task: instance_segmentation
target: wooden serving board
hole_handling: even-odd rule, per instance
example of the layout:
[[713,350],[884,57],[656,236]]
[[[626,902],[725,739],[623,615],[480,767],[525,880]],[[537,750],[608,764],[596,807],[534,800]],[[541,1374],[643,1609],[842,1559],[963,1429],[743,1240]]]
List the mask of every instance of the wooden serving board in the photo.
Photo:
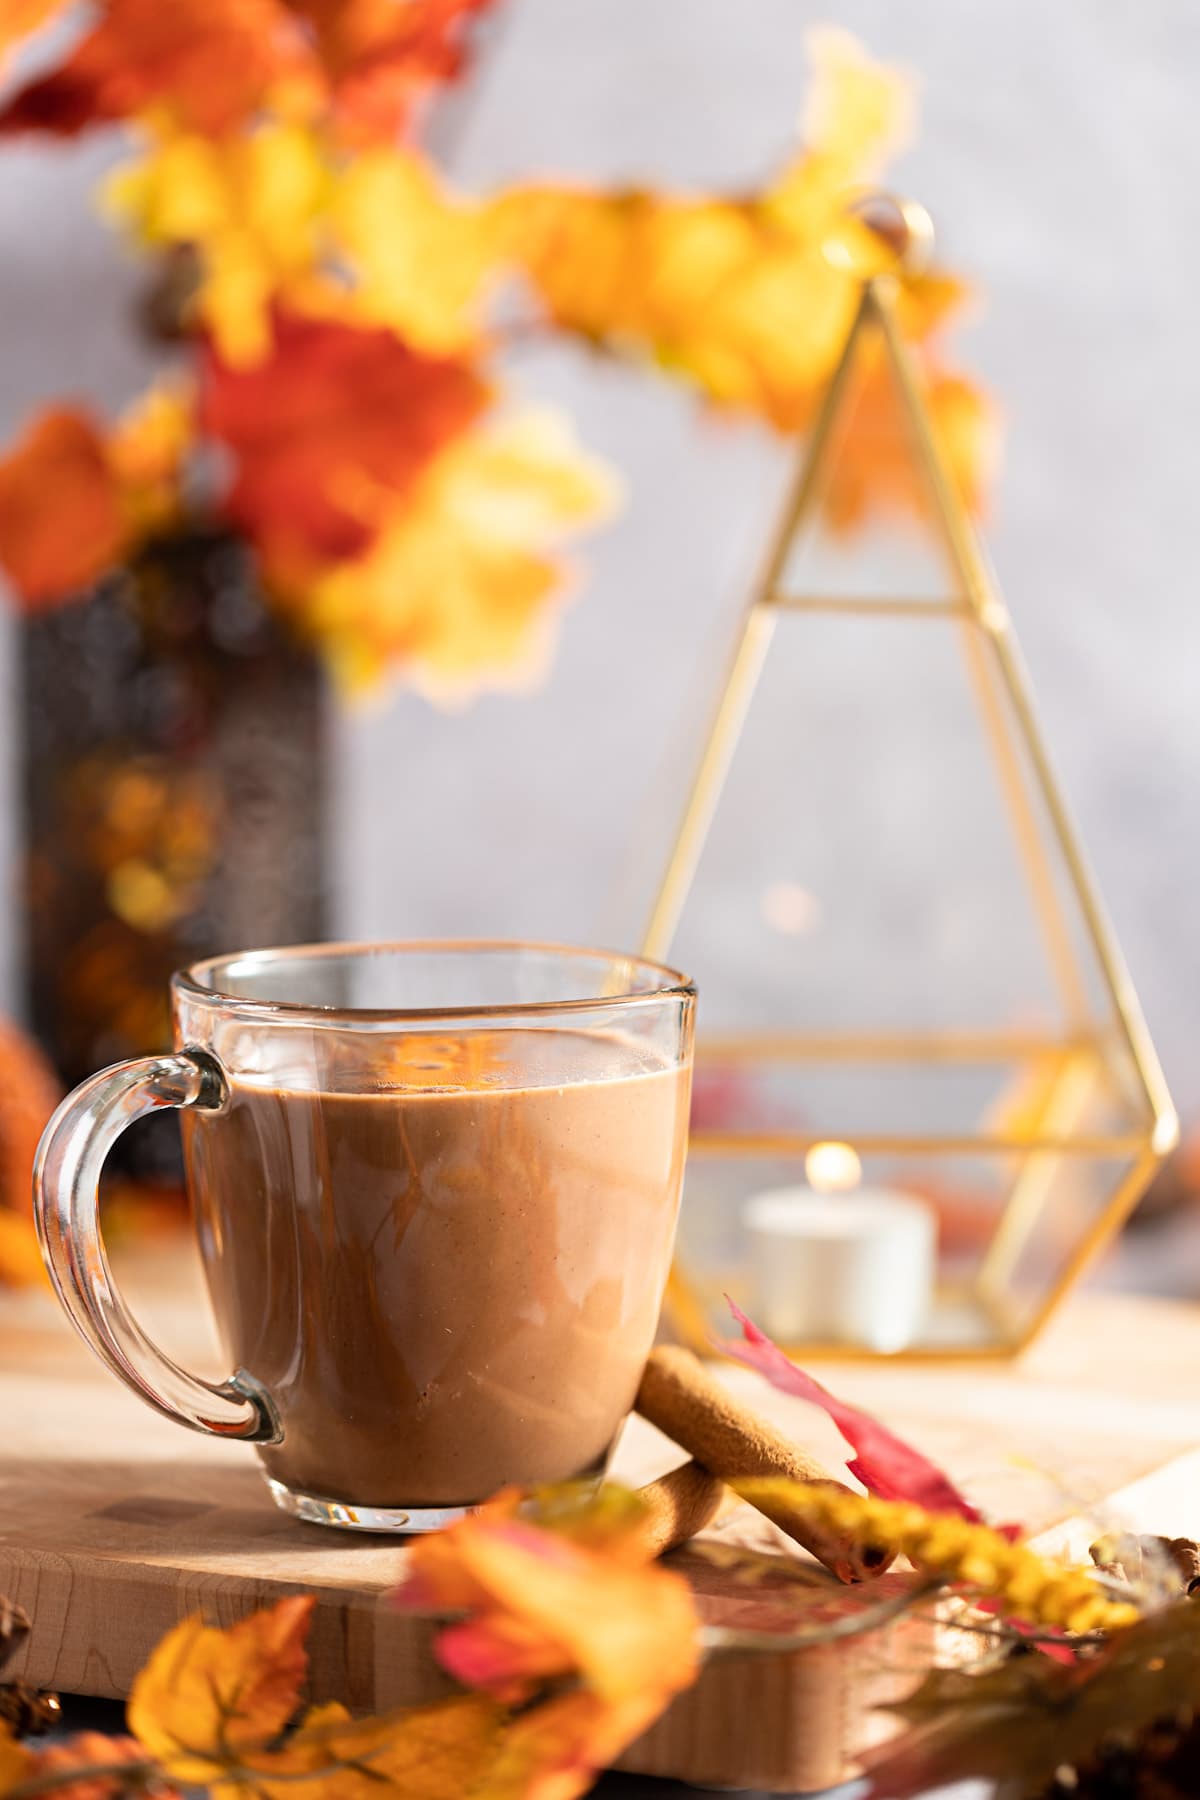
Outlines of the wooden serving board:
[[[290,1520],[271,1504],[249,1448],[196,1437],[158,1418],[103,1372],[71,1333],[47,1294],[0,1297],[0,1414],[6,1426],[0,1469],[0,1587],[29,1611],[34,1630],[12,1672],[66,1692],[122,1697],[159,1636],[196,1609],[223,1625],[294,1590],[317,1595],[311,1651],[313,1693],[363,1711],[419,1701],[447,1690],[429,1652],[433,1625],[394,1610],[389,1600],[407,1554],[396,1540],[354,1537]],[[1200,1393],[1193,1397],[1193,1371],[1200,1369],[1200,1309],[1113,1297],[1081,1299],[1020,1366],[823,1366],[821,1377],[847,1397],[871,1407],[945,1463],[998,1518],[1024,1520],[1050,1544],[1084,1555],[1091,1528],[1084,1510],[1143,1529],[1198,1535],[1200,1495]],[[935,1627],[905,1620],[870,1638],[777,1657],[719,1658],[624,1759],[624,1767],[711,1784],[801,1790],[833,1785],[888,1724],[872,1707],[906,1684]],[[756,1584],[708,1559],[703,1542],[677,1556],[705,1621],[778,1632],[796,1628],[795,1550],[753,1513],[738,1507],[703,1537],[768,1551],[775,1560]],[[151,1330],[188,1365],[216,1373],[211,1334],[186,1244],[125,1270],[125,1284]],[[747,1372],[728,1368],[729,1381],[836,1468],[844,1461],[840,1439],[819,1413],[775,1394]],[[679,1452],[637,1419],[623,1438],[613,1473],[636,1484],[672,1466]]]

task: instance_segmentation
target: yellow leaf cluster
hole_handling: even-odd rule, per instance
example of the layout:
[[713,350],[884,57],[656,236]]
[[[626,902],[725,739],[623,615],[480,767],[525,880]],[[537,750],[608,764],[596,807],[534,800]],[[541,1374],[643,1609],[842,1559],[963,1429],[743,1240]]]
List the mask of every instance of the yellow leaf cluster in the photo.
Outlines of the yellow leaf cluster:
[[[289,0],[281,42],[252,27],[233,0],[214,8],[189,0],[168,70],[159,65],[153,0],[123,0],[120,20],[98,27],[84,60],[33,101],[68,130],[78,110],[129,102],[145,152],[109,180],[108,207],[146,245],[168,253],[153,315],[173,333],[198,334],[198,399],[162,391],[108,437],[61,408],[0,469],[0,561],[27,606],[55,605],[179,515],[183,456],[193,442],[216,436],[230,477],[217,510],[254,545],[271,598],[327,653],[341,686],[359,692],[394,672],[436,698],[455,701],[486,687],[523,688],[544,668],[566,574],[555,549],[565,531],[611,511],[613,484],[562,435],[535,421],[516,426],[464,407],[432,438],[421,435],[427,409],[407,407],[368,381],[339,397],[337,371],[312,385],[313,346],[358,338],[365,359],[432,369],[444,386],[494,395],[489,365],[506,337],[555,330],[667,372],[716,405],[794,435],[807,429],[842,348],[867,276],[895,275],[903,329],[920,348],[936,432],[963,497],[977,505],[989,477],[996,428],[984,394],[941,362],[935,337],[967,297],[962,283],[944,271],[911,272],[855,207],[912,130],[912,86],[835,29],[809,34],[813,76],[799,151],[758,190],[733,196],[522,184],[478,200],[452,191],[426,157],[375,124],[406,115],[422,84],[451,75],[461,59],[458,27],[482,0],[400,10],[381,0],[344,7],[321,0]],[[911,518],[924,504],[886,382],[871,375],[821,504],[831,529],[848,534],[879,513]],[[290,450],[263,473],[215,425],[233,374],[264,377],[244,415],[285,417]],[[327,114],[335,93],[364,129],[347,132]],[[47,11],[46,0],[20,0],[23,22]],[[283,556],[283,537],[325,554]],[[394,448],[380,462],[381,412]],[[134,81],[126,53],[135,38],[141,56]]]
[[269,346],[271,306],[279,299],[302,294],[324,260],[327,212],[334,182],[321,141],[307,126],[287,121],[267,122],[250,134],[218,138],[171,128],[164,119],[142,160],[122,168],[107,182],[108,209],[151,245],[192,250],[200,261],[195,309],[227,360],[242,366],[259,360]]
[[462,435],[436,456],[360,558],[335,564],[315,580],[303,603],[302,624],[321,646],[338,681],[349,691],[364,691],[390,667],[438,703],[460,703],[482,689],[520,688],[535,680],[544,665],[565,583],[556,548],[566,531],[601,520],[614,506],[616,488],[606,468],[580,451],[565,423],[553,414],[531,411]]
[[429,164],[412,152],[375,149],[358,157],[344,172],[332,204],[331,232],[355,273],[353,311],[367,323],[391,327],[416,348],[436,356],[460,353],[479,341],[481,304],[499,272],[497,231],[491,208],[448,193]]
[[[817,392],[831,372],[854,316],[862,279],[894,267],[894,252],[853,213],[850,203],[908,131],[912,100],[906,82],[869,60],[845,33],[824,30],[809,35],[815,75],[803,150],[760,194],[738,198],[687,197],[644,191],[604,194],[549,185],[514,191],[496,202],[506,245],[555,325],[627,353],[640,353],[688,380],[717,404],[755,412],[783,431],[796,431],[808,422]],[[944,279],[915,280],[907,297],[907,321],[920,336],[932,329],[960,290]]]
[[1005,1602],[1021,1620],[1081,1633],[1116,1630],[1134,1623],[1139,1616],[1136,1606],[1111,1600],[1088,1571],[1058,1565],[986,1526],[949,1514],[932,1514],[914,1503],[891,1501],[841,1491],[834,1487],[771,1478],[736,1485],[750,1503],[784,1501],[830,1529],[850,1533],[864,1542],[907,1555],[917,1568]]

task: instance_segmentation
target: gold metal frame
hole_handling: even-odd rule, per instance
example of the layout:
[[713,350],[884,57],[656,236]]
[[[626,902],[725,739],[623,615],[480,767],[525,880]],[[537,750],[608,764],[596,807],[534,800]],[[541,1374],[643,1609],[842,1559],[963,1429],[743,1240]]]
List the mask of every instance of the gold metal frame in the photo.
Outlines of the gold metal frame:
[[[1011,624],[964,503],[953,485],[937,444],[920,372],[897,323],[895,278],[883,275],[864,282],[860,303],[739,626],[729,664],[641,946],[646,957],[666,958],[781,611],[958,620],[966,664],[1063,1011],[1064,1035],[1044,1038],[1005,1033],[814,1037],[789,1033],[701,1039],[697,1057],[726,1066],[812,1062],[978,1063],[1017,1056],[1044,1058],[1049,1074],[1035,1118],[1021,1129],[954,1136],[856,1135],[852,1146],[860,1153],[1004,1155],[1015,1171],[972,1297],[995,1324],[996,1341],[967,1348],[921,1347],[902,1356],[1010,1355],[1032,1340],[1129,1214],[1156,1168],[1178,1139],[1177,1119],[1130,980],[1105,914],[1044,744]],[[792,594],[783,583],[794,544],[814,516],[856,357],[868,332],[877,334],[901,400],[952,586],[946,598]],[[1070,1253],[1051,1289],[1027,1317],[1014,1315],[1006,1283],[1042,1212],[1055,1159],[1082,1155],[1128,1158],[1129,1167]],[[694,1130],[691,1157],[801,1157],[827,1133]],[[690,1276],[677,1264],[667,1301],[681,1335],[699,1349],[712,1349],[703,1298]],[[1083,1121],[1100,1076],[1121,1090],[1132,1123],[1114,1132],[1096,1132]],[[1048,849],[1052,842],[1102,989],[1103,1008],[1089,1007],[1083,970]],[[918,208],[893,202],[908,242],[928,243],[928,221]],[[877,1354],[843,1345],[802,1345],[804,1356]]]

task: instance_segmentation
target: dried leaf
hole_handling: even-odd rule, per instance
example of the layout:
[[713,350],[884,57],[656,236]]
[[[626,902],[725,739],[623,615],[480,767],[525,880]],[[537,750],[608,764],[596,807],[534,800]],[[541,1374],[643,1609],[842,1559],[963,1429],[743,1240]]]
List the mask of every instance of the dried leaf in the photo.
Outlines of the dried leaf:
[[198,1615],[183,1621],[161,1641],[135,1681],[128,1708],[129,1725],[143,1747],[160,1760],[174,1779],[203,1786],[216,1779],[240,1752],[251,1752],[281,1733],[295,1713],[308,1666],[305,1645],[314,1603],[312,1596],[292,1596],[223,1630],[205,1625]]
[[472,1800],[571,1800],[590,1791],[598,1771],[608,1766],[658,1717],[666,1700],[660,1689],[648,1688],[639,1695],[630,1695],[615,1704],[588,1693],[567,1694],[522,1713],[506,1732],[494,1765],[472,1795]]
[[993,1780],[998,1800],[1042,1793],[1058,1769],[1089,1763],[1104,1743],[1117,1738],[1131,1746],[1158,1721],[1200,1711],[1200,1657],[1196,1656],[1200,1622],[1193,1602],[1184,1599],[1117,1634],[1099,1654],[1068,1668],[1025,1656],[980,1675],[935,1670],[895,1711],[916,1729],[872,1757],[867,1794],[874,1800],[908,1800],[953,1781],[975,1777]]
[[969,1521],[982,1522],[981,1514],[971,1505],[942,1470],[867,1413],[835,1397],[811,1376],[797,1368],[731,1300],[730,1308],[744,1332],[745,1343],[721,1342],[721,1352],[759,1372],[776,1388],[814,1404],[824,1410],[856,1452],[846,1467],[874,1494],[885,1499],[911,1501],[933,1512],[954,1513]]
[[903,1552],[922,1573],[966,1586],[998,1601],[1027,1622],[1083,1633],[1123,1629],[1138,1618],[1136,1606],[1109,1599],[1091,1571],[1054,1563],[985,1524],[949,1511],[930,1511],[916,1502],[856,1494],[829,1483],[800,1482],[780,1476],[734,1482],[735,1490],[757,1507],[779,1502],[823,1528],[897,1554]]
[[0,465],[0,565],[11,581],[24,608],[33,613],[59,603],[86,589],[122,555],[129,535],[118,486],[101,431],[88,414],[70,407],[54,407],[38,415]]
[[503,1718],[501,1710],[483,1696],[471,1695],[356,1721],[336,1702],[312,1709],[283,1749],[247,1758],[249,1766],[238,1786],[250,1794],[271,1796],[273,1800],[373,1800],[383,1787],[412,1800],[459,1800],[478,1791],[477,1784],[499,1750]]

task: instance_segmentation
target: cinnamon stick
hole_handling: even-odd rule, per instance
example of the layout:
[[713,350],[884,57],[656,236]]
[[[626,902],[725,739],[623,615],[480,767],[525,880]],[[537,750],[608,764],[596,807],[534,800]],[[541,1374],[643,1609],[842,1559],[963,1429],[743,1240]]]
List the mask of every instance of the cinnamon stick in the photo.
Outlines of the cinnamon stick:
[[[734,1397],[691,1352],[677,1346],[663,1346],[651,1351],[635,1403],[636,1410],[713,1474],[727,1481],[775,1476],[852,1491],[832,1477],[825,1468]],[[846,1583],[881,1575],[893,1559],[887,1553],[861,1545],[846,1535],[828,1533],[782,1502],[761,1506],[763,1513]]]
[[667,1475],[641,1488],[638,1492],[647,1509],[643,1525],[643,1537],[651,1555],[656,1557],[688,1541],[713,1520],[721,1508],[726,1492],[724,1483],[693,1459]]

